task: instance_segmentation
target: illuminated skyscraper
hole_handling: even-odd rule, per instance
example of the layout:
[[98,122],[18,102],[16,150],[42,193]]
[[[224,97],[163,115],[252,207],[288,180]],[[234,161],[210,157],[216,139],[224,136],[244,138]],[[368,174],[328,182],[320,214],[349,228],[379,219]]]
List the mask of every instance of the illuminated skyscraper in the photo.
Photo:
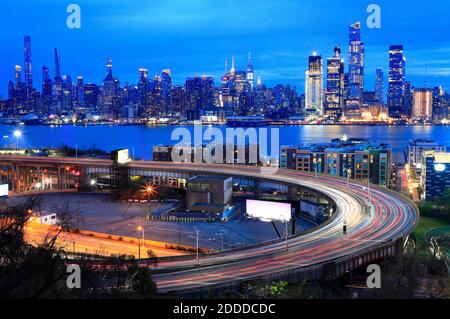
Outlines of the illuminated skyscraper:
[[77,99],[79,103],[79,104],[84,105],[85,97],[84,90],[85,92],[84,83],[84,79],[82,76],[78,76],[77,79]]
[[108,56],[106,63],[106,75],[103,81],[101,99],[99,107],[100,112],[104,118],[113,119],[117,119],[120,112],[119,112],[118,108],[120,107],[119,98],[119,90],[120,84],[118,79],[113,76],[112,65],[112,58]]
[[404,99],[405,81],[405,64],[406,60],[403,54],[403,45],[391,45],[389,52],[389,81],[388,104],[388,110],[390,118],[399,118],[405,114],[405,103]]
[[188,120],[195,120],[200,118],[201,110],[213,106],[214,102],[214,79],[209,76],[205,76],[199,77],[197,76],[192,78],[187,78],[185,83],[186,105],[187,116]]
[[251,90],[253,90],[254,86],[254,69],[251,58],[251,54],[249,51],[248,56],[248,61],[246,75],[247,81],[249,85]]
[[62,80],[60,70],[60,58],[59,58],[57,49],[55,47],[54,52],[55,70],[54,79],[52,87],[52,94],[53,102],[56,106],[57,105],[61,102],[62,98]]
[[384,104],[384,76],[383,71],[381,68],[377,68],[376,70],[375,89],[375,97],[377,101],[383,104]]
[[413,108],[412,117],[414,120],[427,121],[431,121],[432,119],[433,92],[431,89],[422,88],[424,89],[414,89],[413,96]]
[[167,115],[171,113],[172,111],[172,104],[171,89],[172,85],[171,72],[169,69],[165,69],[162,71],[161,80],[161,112],[163,115]]
[[27,96],[29,96],[31,92],[33,87],[32,68],[32,51],[31,38],[29,35],[25,35],[24,38],[24,55],[25,77],[25,84],[27,91]]
[[309,57],[308,70],[306,71],[305,88],[306,109],[306,113],[309,114],[321,115],[323,112],[323,72],[322,57],[315,52]]
[[336,120],[340,118],[342,114],[344,102],[344,62],[341,56],[341,50],[338,46],[334,50],[334,56],[327,59],[327,87],[325,99],[325,113],[327,117],[331,119]]
[[140,68],[139,71],[139,78],[138,85],[139,97],[140,105],[138,109],[138,115],[139,117],[143,115],[147,110],[148,106],[148,70],[145,68]]
[[22,83],[21,76],[22,69],[20,65],[15,65],[15,87],[18,88],[21,84]]
[[52,92],[52,81],[49,74],[49,69],[48,67],[44,65],[42,68],[42,96],[47,97],[51,96]]
[[362,97],[364,89],[364,45],[361,39],[361,26],[360,22],[357,22],[349,27],[349,53],[348,57],[349,61],[349,69],[348,76],[349,86],[348,99],[359,101],[359,105],[362,101]]

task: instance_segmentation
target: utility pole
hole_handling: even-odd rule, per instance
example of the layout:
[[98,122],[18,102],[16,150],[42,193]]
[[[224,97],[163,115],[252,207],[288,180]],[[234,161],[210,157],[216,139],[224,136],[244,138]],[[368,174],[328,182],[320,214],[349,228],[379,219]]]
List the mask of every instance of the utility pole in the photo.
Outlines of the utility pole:
[[199,265],[199,231],[197,227],[195,227],[196,235],[196,253],[197,265]]

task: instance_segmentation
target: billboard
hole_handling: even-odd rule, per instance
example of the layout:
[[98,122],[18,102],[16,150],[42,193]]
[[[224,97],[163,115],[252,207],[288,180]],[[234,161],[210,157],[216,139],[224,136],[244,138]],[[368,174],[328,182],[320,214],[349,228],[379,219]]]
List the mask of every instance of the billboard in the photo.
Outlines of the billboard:
[[129,150],[127,149],[120,149],[111,152],[111,159],[119,164],[125,164],[130,162],[131,160],[129,156]]
[[9,185],[7,184],[1,184],[0,187],[0,197],[8,196],[9,192]]
[[251,217],[260,219],[264,221],[271,221],[275,220],[282,221],[291,221],[291,204],[289,203],[275,202],[246,199],[246,209],[247,215]]

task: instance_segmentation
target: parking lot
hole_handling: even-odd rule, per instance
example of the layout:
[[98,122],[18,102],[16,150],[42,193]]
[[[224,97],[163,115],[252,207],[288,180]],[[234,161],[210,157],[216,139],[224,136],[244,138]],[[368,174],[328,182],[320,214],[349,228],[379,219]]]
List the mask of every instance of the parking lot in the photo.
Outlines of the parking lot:
[[[110,202],[107,194],[62,193],[42,195],[42,205],[41,210],[56,212],[70,210],[73,226],[81,229],[132,237],[137,237],[143,235],[136,230],[139,225],[145,228],[145,238],[175,244],[196,246],[196,235],[195,228],[199,229],[199,243],[200,247],[217,250],[230,248],[242,245],[260,242],[277,238],[277,234],[272,223],[249,219],[240,216],[225,223],[219,222],[175,222],[149,221],[146,217],[150,211],[169,209],[175,205],[173,202],[162,203],[158,202],[145,203],[135,202]],[[301,219],[297,219],[297,232],[303,231],[313,226],[311,222]],[[22,197],[14,197],[7,200],[12,203],[26,200]],[[280,233],[284,232],[285,226],[277,222],[277,227]]]

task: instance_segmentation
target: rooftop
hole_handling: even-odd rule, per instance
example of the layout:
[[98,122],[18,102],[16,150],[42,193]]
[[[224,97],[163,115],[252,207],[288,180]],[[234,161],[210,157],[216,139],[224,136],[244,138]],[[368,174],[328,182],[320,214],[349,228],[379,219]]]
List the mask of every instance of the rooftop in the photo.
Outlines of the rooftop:
[[224,181],[232,177],[216,176],[195,176],[191,178],[190,177],[189,182],[193,182],[210,181]]

